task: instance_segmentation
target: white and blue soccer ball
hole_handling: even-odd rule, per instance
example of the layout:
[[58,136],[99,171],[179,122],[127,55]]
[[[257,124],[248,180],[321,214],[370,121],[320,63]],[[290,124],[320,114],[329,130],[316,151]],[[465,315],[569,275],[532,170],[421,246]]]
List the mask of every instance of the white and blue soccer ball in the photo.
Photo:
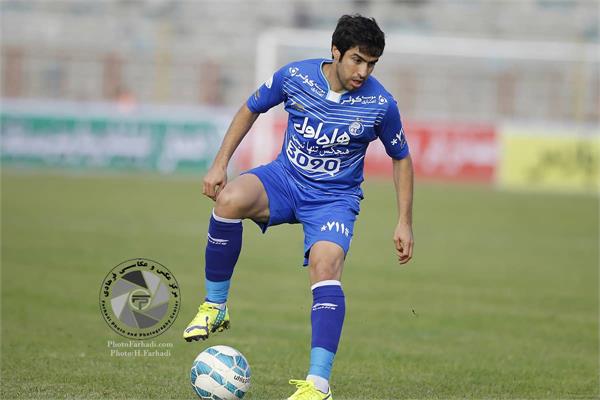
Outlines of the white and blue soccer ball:
[[238,400],[243,398],[250,386],[251,371],[247,360],[240,352],[233,348],[221,345],[208,347],[197,356],[192,365],[190,378],[192,386],[197,395],[203,400]]

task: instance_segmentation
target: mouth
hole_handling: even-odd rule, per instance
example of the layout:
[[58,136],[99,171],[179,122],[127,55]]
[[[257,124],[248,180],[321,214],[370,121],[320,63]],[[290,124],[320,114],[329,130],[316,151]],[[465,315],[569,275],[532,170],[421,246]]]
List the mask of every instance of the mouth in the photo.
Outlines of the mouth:
[[359,88],[363,84],[364,80],[354,79],[353,78],[350,82],[353,87],[355,88]]

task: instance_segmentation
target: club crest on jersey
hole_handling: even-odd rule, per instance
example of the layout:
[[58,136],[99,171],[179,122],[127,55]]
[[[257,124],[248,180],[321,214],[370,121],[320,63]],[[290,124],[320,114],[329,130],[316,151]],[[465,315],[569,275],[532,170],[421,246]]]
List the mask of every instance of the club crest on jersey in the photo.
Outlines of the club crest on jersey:
[[364,130],[364,127],[362,123],[357,119],[356,121],[352,122],[349,126],[349,131],[350,135],[355,136],[361,135]]
[[348,145],[350,141],[350,136],[345,132],[338,134],[339,129],[336,127],[330,138],[326,133],[320,134],[323,126],[323,122],[319,123],[316,129],[312,126],[308,124],[309,118],[305,117],[302,125],[296,123],[293,125],[295,130],[305,138],[310,139],[315,139],[317,144],[324,147],[330,147],[340,145]]

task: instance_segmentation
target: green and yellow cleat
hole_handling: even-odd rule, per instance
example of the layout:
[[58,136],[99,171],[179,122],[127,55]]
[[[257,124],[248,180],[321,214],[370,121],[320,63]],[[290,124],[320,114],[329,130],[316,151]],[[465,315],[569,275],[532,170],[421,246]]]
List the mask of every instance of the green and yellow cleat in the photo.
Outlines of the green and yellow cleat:
[[332,395],[330,387],[327,393],[323,393],[317,389],[312,381],[300,380],[290,380],[289,383],[296,386],[297,389],[295,393],[286,400],[333,400]]
[[214,303],[205,302],[199,307],[198,312],[194,318],[183,332],[183,337],[187,342],[202,340],[206,340],[212,332],[221,332],[230,327],[230,320],[227,305],[222,309]]

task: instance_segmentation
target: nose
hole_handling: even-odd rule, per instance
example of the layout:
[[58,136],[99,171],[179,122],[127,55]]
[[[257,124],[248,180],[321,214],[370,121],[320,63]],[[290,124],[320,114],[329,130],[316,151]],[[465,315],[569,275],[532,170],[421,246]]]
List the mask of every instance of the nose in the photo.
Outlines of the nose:
[[367,63],[361,63],[358,69],[358,73],[361,79],[364,79],[368,74],[368,68]]

